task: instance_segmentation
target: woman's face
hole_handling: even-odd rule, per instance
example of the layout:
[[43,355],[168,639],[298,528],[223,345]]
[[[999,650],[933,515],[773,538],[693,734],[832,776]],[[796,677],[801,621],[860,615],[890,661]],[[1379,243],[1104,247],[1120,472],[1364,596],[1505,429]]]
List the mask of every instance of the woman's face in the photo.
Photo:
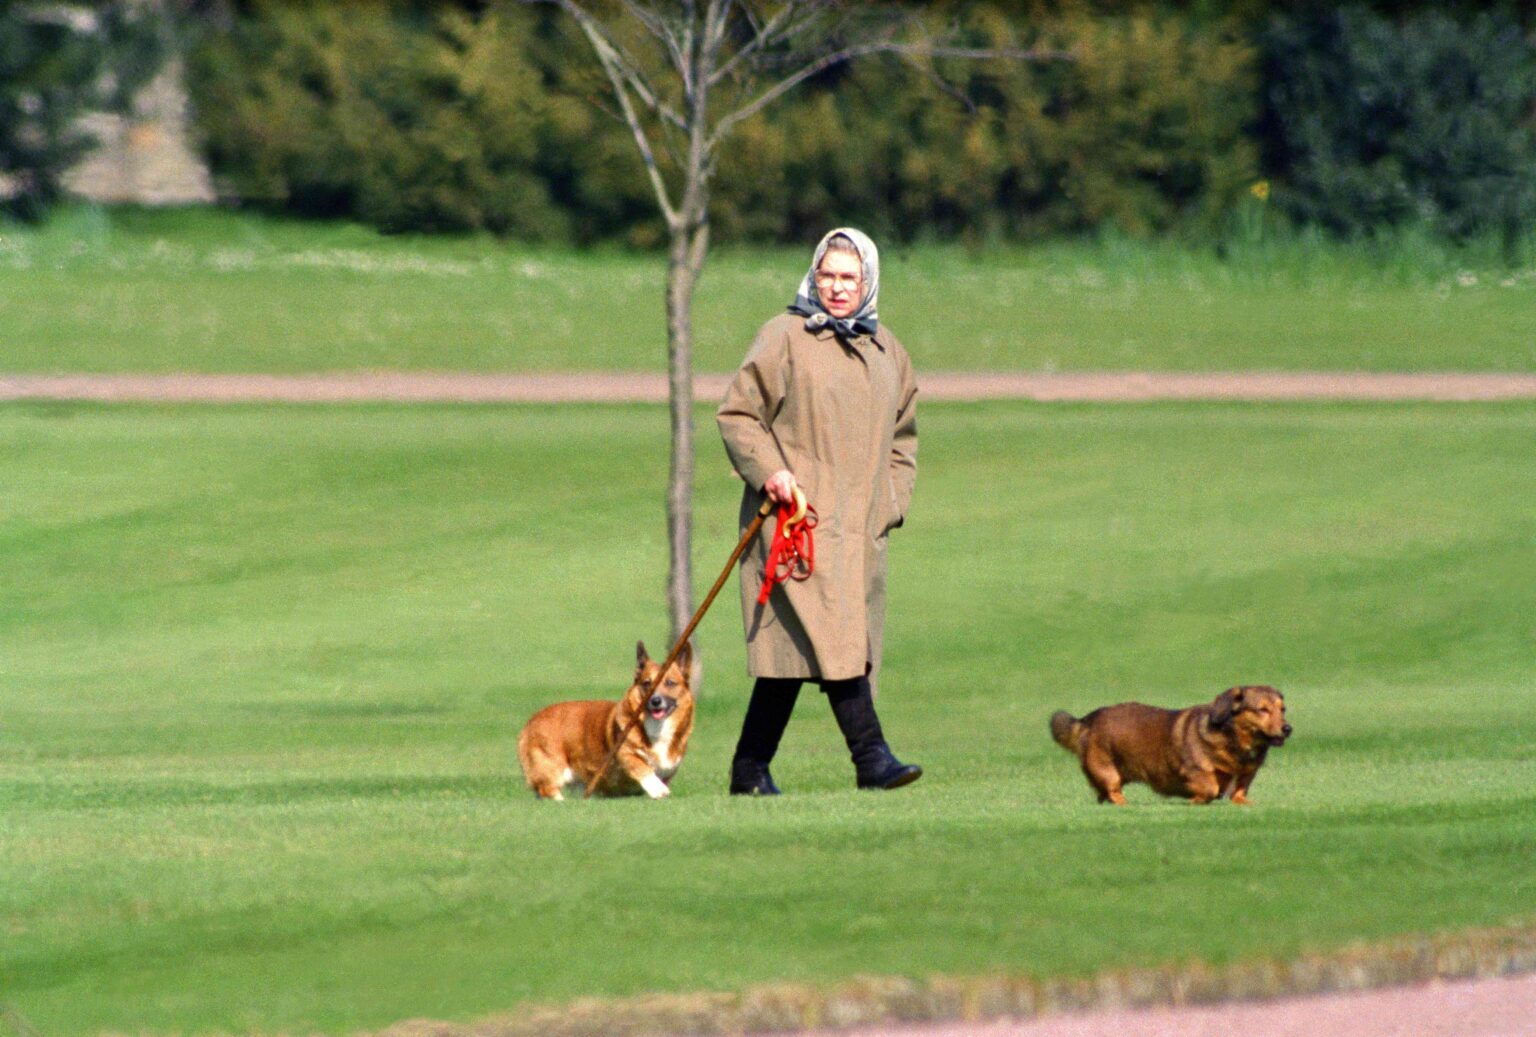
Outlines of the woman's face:
[[817,269],[815,281],[821,304],[831,316],[840,319],[848,317],[857,311],[862,298],[863,289],[862,276],[862,263],[857,255],[841,251],[829,251],[823,257]]

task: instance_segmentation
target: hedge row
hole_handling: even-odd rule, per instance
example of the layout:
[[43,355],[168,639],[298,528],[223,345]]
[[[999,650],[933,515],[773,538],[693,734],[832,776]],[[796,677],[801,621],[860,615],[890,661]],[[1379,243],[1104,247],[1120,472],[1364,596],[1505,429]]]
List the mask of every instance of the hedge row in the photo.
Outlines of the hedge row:
[[[1454,237],[1521,232],[1536,214],[1536,51],[1512,16],[1486,13],[1459,20],[1430,11],[1391,16],[1360,8],[1243,19],[1148,8],[1108,17],[1083,4],[1057,3],[1021,15],[1024,4],[967,5],[962,29],[975,46],[1030,44],[1073,55],[1067,61],[950,61],[924,72],[893,61],[871,58],[827,71],[737,130],[712,187],[716,238],[801,241],[829,223],[849,221],[898,237],[1027,238],[1112,225],[1128,233],[1219,236],[1260,180],[1275,181],[1274,204],[1298,220],[1350,234],[1411,222]],[[661,227],[628,130],[603,110],[606,89],[584,40],[559,14],[514,3],[309,5],[250,3],[229,29],[203,35],[190,61],[194,105],[217,178],[232,197],[315,215],[346,215],[392,231],[485,229],[526,240],[657,242]]]

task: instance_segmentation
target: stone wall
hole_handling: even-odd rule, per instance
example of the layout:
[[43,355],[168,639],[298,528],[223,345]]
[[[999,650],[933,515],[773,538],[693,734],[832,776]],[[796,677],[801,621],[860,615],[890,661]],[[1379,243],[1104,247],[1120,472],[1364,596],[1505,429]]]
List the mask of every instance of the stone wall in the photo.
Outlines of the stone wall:
[[82,124],[99,140],[99,147],[64,176],[64,187],[71,193],[95,202],[158,205],[205,204],[216,199],[207,165],[192,145],[189,105],[180,61],[174,58],[136,97],[131,115],[123,116],[97,112],[83,118]]

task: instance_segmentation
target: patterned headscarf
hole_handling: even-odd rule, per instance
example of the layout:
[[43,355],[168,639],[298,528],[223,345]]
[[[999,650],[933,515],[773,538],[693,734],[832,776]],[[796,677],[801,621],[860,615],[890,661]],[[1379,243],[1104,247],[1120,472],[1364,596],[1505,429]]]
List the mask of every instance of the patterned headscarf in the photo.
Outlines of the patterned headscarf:
[[[852,228],[837,228],[826,234],[816,248],[810,268],[801,284],[789,311],[807,317],[805,327],[813,332],[830,325],[841,338],[850,339],[859,335],[874,335],[878,328],[878,317],[876,307],[879,285],[879,266],[878,251],[872,240],[862,232]],[[863,268],[863,297],[858,308],[846,318],[834,318],[822,305],[815,282],[816,273],[831,240],[840,235],[852,242],[860,257]]]

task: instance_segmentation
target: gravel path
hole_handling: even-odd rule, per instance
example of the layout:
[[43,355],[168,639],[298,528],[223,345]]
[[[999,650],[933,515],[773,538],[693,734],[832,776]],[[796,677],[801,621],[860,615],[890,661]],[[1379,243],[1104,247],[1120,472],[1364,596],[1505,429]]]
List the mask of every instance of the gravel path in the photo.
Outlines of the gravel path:
[[[1246,1037],[1536,1037],[1536,978],[1536,974],[1517,977],[1433,983],[1342,994],[1223,1005],[1055,1016],[1026,1022],[958,1023],[836,1031],[835,1037],[1228,1037],[1236,1033]],[[834,1037],[831,1030],[805,1037]]]
[[[660,402],[668,397],[664,374],[623,373],[482,374],[458,372],[341,372],[310,374],[78,374],[66,375],[0,374],[0,401],[22,399],[163,402],[328,402],[351,401],[432,402]],[[1476,401],[1536,399],[1536,374],[1308,372],[1164,373],[1145,372],[1031,373],[925,372],[919,377],[924,400],[1026,399],[1044,401],[1251,400],[1389,400]],[[695,377],[695,398],[712,402],[722,398],[729,375],[702,374]]]

